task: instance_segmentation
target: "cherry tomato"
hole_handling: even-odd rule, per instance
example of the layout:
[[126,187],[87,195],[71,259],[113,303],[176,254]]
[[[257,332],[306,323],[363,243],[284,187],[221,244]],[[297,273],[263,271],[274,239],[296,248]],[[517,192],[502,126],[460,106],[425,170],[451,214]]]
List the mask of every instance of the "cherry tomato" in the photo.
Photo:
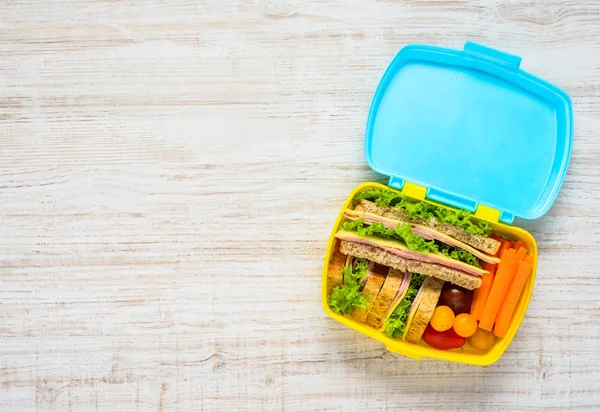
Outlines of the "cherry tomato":
[[477,322],[473,316],[467,313],[463,313],[456,316],[454,321],[453,328],[458,335],[462,337],[467,338],[473,335],[476,331],[478,326]]
[[495,344],[496,338],[493,333],[482,329],[478,329],[472,336],[468,338],[468,341],[474,348],[482,350],[486,350],[490,348]]
[[466,343],[466,339],[456,334],[452,328],[448,330],[443,332],[439,332],[434,329],[431,325],[428,325],[424,332],[423,337],[424,341],[430,346],[434,348],[444,350],[458,348],[462,347]]
[[456,315],[469,312],[471,306],[473,291],[465,289],[447,282],[444,287],[439,301],[439,305],[444,305],[450,307]]
[[430,321],[431,326],[437,331],[442,332],[452,328],[454,321],[455,316],[451,308],[447,306],[437,306],[434,311],[432,317]]

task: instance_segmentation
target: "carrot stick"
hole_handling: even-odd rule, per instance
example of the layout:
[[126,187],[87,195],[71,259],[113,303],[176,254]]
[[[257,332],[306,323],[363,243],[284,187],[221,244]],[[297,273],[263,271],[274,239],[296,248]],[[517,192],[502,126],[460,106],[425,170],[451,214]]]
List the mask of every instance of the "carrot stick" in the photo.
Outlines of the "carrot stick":
[[505,252],[498,267],[493,283],[480,320],[479,327],[491,332],[496,316],[509,288],[514,276],[517,267],[516,250],[511,248]]
[[501,241],[501,245],[498,252],[497,256],[501,258],[506,250],[511,248],[511,242],[506,240],[502,240],[504,241]]
[[522,261],[526,256],[527,254],[527,250],[524,248],[522,247],[518,249],[516,257],[518,261]]
[[532,271],[532,264],[520,260],[517,267],[516,274],[504,301],[501,306],[496,317],[496,323],[494,329],[494,335],[501,338],[505,336],[520,296],[523,290],[528,278]]
[[472,302],[470,312],[476,320],[480,320],[490,291],[497,268],[497,264],[493,264],[486,262],[482,262],[482,268],[489,271],[489,273],[482,276],[482,284],[479,288],[474,290]]
[[534,259],[532,255],[527,255],[524,259],[524,261],[532,265],[532,267],[534,263]]
[[527,251],[527,246],[525,242],[521,240],[520,240],[516,242],[514,247],[517,251],[518,250],[522,247],[526,249]]

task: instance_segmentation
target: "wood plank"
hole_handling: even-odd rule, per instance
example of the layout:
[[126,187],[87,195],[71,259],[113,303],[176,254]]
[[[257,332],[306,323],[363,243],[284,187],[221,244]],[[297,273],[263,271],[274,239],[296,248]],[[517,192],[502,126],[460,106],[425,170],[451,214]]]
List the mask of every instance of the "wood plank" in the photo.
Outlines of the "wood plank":
[[[598,278],[600,238],[599,100],[600,4],[594,0],[493,2],[483,0],[435,1],[328,0],[313,2],[234,0],[187,2],[33,0],[3,3],[0,24],[0,315],[0,409],[9,411],[276,410],[595,410],[600,408]],[[388,353],[381,345],[328,319],[320,304],[321,264],[328,236],[341,203],[355,186],[366,181],[386,182],[367,167],[362,151],[364,125],[371,98],[385,67],[404,44],[418,42],[460,48],[466,40],[481,42],[523,56],[523,67],[566,89],[574,102],[576,132],[569,174],[553,209],[540,220],[516,222],[538,238],[540,252],[538,276],[530,308],[514,341],[499,363],[485,369],[431,360],[417,362]]]

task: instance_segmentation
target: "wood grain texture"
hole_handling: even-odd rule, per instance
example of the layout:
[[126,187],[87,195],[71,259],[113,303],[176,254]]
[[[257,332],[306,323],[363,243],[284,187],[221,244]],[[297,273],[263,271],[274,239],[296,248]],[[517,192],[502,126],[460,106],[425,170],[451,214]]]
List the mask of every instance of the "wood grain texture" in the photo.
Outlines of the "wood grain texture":
[[[600,406],[600,313],[599,306],[600,190],[600,3],[594,0],[353,1],[229,0],[192,1],[6,0],[0,3],[0,204],[0,409],[8,411],[391,410],[598,410]],[[541,246],[538,276],[530,308],[515,340],[499,363],[485,369],[430,360],[418,362],[387,353],[381,345],[328,319],[320,305],[321,264],[329,231],[344,198],[361,181],[385,181],[367,168],[362,153],[363,129],[372,94],[390,58],[405,44],[417,41],[459,48],[470,39],[523,56],[523,67],[566,89],[574,101],[576,133],[569,175],[551,212],[534,222],[516,222],[532,232]]]

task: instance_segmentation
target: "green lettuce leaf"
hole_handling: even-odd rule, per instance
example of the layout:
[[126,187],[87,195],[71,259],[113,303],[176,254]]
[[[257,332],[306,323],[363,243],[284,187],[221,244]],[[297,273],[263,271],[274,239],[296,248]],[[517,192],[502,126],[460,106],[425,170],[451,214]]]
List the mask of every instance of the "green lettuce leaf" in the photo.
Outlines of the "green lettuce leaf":
[[413,233],[412,228],[406,224],[398,224],[396,229],[387,227],[377,221],[370,224],[365,224],[365,219],[359,219],[355,221],[348,220],[342,223],[341,228],[343,230],[355,232],[361,236],[377,236],[382,238],[399,240],[405,243],[409,250],[425,253],[441,253],[446,256],[474,266],[481,269],[481,264],[478,258],[463,249],[453,247],[438,241],[431,240],[429,241]]
[[362,295],[358,286],[342,285],[334,288],[331,294],[328,298],[329,307],[335,312],[344,315],[350,314],[354,308],[361,307],[367,310],[367,298]]
[[370,264],[369,260],[365,259],[356,258],[354,266],[355,266],[354,271],[351,266],[346,266],[342,269],[342,273],[344,277],[344,283],[348,285],[359,285],[367,274],[369,265]]
[[444,208],[421,201],[416,201],[409,199],[404,195],[387,189],[369,189],[358,193],[353,200],[356,203],[364,199],[372,201],[381,206],[393,206],[400,210],[404,210],[415,222],[421,220],[428,222],[434,217],[441,223],[451,224],[461,228],[467,233],[473,235],[489,235],[491,232],[491,225],[487,222],[482,221],[476,222],[472,221],[472,213],[462,210],[456,211]]
[[395,338],[401,338],[406,328],[406,324],[412,303],[414,300],[422,284],[425,279],[425,275],[413,274],[405,296],[392,313],[386,322],[384,333],[387,336]]
[[423,252],[425,253],[438,251],[438,247],[434,241],[428,241],[417,235],[413,234],[412,229],[409,225],[405,225],[398,224],[396,229],[387,227],[377,221],[370,224],[365,224],[364,218],[353,221],[348,220],[341,224],[341,229],[343,230],[356,232],[359,236],[377,236],[388,239],[394,239],[403,241],[410,250]]
[[359,202],[364,199],[369,200],[374,202],[380,206],[394,206],[398,203],[406,199],[406,196],[400,193],[394,192],[390,190],[369,189],[358,193],[353,200],[355,204]]
[[328,306],[335,312],[344,315],[350,314],[355,307],[367,308],[367,298],[361,294],[362,285],[361,282],[367,274],[370,262],[366,259],[356,259],[354,271],[350,266],[343,267],[342,272],[345,284],[335,287],[328,299]]
[[459,248],[455,248],[443,243],[438,242],[439,250],[440,253],[446,256],[460,261],[476,267],[481,269],[481,261],[469,252]]

